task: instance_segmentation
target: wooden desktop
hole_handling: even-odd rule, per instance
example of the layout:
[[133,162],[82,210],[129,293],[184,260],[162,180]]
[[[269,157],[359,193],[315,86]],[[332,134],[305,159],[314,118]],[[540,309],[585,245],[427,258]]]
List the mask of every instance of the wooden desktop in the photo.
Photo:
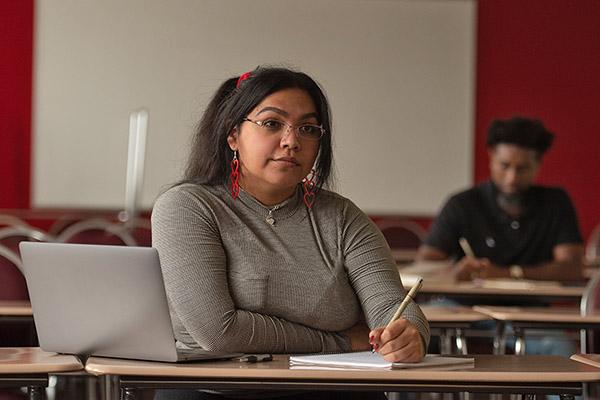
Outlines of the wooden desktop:
[[235,361],[225,361],[176,364],[91,357],[86,364],[86,371],[91,374],[118,377],[118,382],[126,400],[135,399],[137,389],[178,388],[192,389],[285,390],[333,390],[433,392],[469,392],[535,394],[562,394],[568,398],[582,393],[583,384],[592,384],[600,381],[600,369],[562,357],[552,356],[475,355],[475,367],[456,370],[443,370],[421,369],[389,370],[347,369],[341,370],[297,369],[289,365],[289,356],[275,354],[273,362],[243,363]]
[[52,373],[57,373],[77,371],[83,370],[83,365],[76,357],[69,355],[61,355],[54,353],[45,352],[38,348],[4,348],[0,347],[0,388],[10,388],[27,387],[30,400],[41,400],[43,397],[43,388],[48,385],[48,375]]

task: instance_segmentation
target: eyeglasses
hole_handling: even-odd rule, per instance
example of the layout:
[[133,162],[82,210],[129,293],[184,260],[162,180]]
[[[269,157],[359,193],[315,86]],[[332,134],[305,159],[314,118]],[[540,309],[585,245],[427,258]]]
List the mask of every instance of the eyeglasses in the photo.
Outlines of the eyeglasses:
[[296,126],[276,119],[252,120],[248,118],[244,118],[243,121],[248,121],[258,126],[265,132],[271,135],[277,135],[275,134],[283,135],[284,131],[287,132],[290,130],[294,131],[298,136],[298,137],[309,140],[320,140],[326,131],[322,126],[314,124],[302,124]]

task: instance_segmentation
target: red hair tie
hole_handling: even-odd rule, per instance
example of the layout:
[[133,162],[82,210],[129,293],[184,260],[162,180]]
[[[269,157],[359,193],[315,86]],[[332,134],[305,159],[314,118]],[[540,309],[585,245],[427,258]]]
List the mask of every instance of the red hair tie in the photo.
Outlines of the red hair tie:
[[240,86],[241,82],[247,79],[251,76],[251,71],[244,73],[238,78],[238,80],[236,86],[238,89]]

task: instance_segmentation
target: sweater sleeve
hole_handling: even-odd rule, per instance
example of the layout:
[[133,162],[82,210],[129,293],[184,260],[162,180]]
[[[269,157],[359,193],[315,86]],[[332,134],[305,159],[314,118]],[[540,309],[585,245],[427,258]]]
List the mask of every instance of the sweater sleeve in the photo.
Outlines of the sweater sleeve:
[[[386,241],[381,232],[369,218],[352,203],[349,201],[344,214],[345,218],[343,237],[345,257],[345,263],[351,283],[362,305],[367,322],[370,328],[385,326],[394,314],[407,293],[402,284],[396,265]],[[402,317],[410,321],[419,331],[427,349],[430,337],[429,324],[421,309],[415,302],[410,302]]]
[[152,230],[153,246],[158,250],[167,294],[172,313],[183,327],[175,327],[175,335],[178,340],[186,342],[183,338],[187,335],[198,345],[206,350],[221,351],[291,353],[349,351],[351,346],[342,334],[315,329],[277,317],[237,308],[229,292],[227,273],[227,260],[220,233],[210,205],[199,196],[179,187],[166,191],[157,201],[152,213]]

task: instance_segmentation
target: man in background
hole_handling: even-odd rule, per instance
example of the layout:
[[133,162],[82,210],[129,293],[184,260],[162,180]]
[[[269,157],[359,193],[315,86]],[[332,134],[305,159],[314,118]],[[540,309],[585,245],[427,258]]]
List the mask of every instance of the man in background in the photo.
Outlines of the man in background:
[[[450,197],[435,220],[425,241],[418,251],[417,260],[451,260],[455,263],[452,269],[457,280],[469,280],[477,278],[502,278],[547,280],[569,282],[580,281],[584,249],[575,210],[567,193],[559,188],[540,186],[533,183],[541,165],[544,153],[551,147],[554,136],[540,121],[521,117],[515,117],[510,119],[493,121],[488,132],[487,143],[490,166],[490,180]],[[573,342],[567,339],[542,335],[539,339],[526,339],[526,353],[531,354],[552,354],[568,356],[577,351]],[[439,298],[438,304],[447,304],[453,302]],[[481,329],[494,327],[483,323]]]
[[567,193],[561,188],[538,186],[533,183],[541,165],[543,156],[552,144],[554,136],[540,121],[521,117],[515,117],[510,119],[493,121],[488,131],[487,144],[490,163],[490,180],[452,196],[446,203],[433,224],[429,234],[417,254],[417,260],[440,260],[451,259],[456,262],[454,270],[458,280],[469,280],[475,278],[498,278],[531,279],[559,281],[577,281],[581,279],[581,269],[584,250],[575,210]]

